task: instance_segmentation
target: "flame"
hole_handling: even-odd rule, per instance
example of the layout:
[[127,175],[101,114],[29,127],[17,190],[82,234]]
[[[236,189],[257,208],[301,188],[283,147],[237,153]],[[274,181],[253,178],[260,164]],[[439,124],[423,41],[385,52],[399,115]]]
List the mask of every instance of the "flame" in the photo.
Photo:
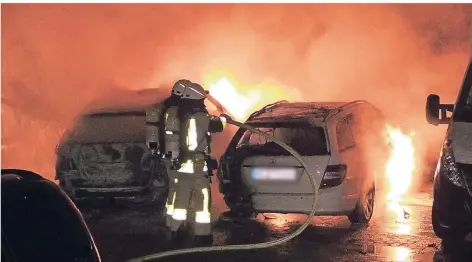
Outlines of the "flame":
[[280,100],[301,100],[301,94],[295,89],[290,89],[277,83],[266,80],[258,83],[249,85],[244,83],[238,82],[232,74],[219,70],[206,74],[203,82],[205,87],[208,87],[210,94],[226,108],[235,120],[244,121],[251,113],[267,104]]
[[218,82],[209,86],[209,90],[211,95],[221,103],[230,113],[234,118],[238,120],[242,120],[248,115],[250,110],[254,108],[261,96],[260,92],[251,93],[246,96],[242,95],[226,77],[222,77]]
[[388,125],[386,126],[387,138],[391,145],[392,150],[386,166],[386,177],[389,184],[389,191],[387,197],[389,209],[397,214],[397,221],[403,221],[408,219],[410,215],[409,211],[404,207],[400,205],[401,199],[408,191],[411,185],[413,176],[415,169],[415,152],[412,137],[414,133],[407,135],[402,132],[399,128],[394,128]]

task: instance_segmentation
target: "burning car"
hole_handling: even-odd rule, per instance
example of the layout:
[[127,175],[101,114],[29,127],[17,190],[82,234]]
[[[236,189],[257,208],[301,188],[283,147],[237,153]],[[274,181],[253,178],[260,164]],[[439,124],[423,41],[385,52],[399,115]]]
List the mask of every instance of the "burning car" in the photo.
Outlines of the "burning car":
[[170,91],[162,89],[150,89],[142,91],[117,91],[111,96],[94,102],[75,120],[73,125],[65,133],[57,147],[56,174],[56,179],[67,194],[75,201],[91,199],[120,200],[127,202],[151,204],[163,201],[167,188],[167,176],[163,167],[159,165],[158,172],[151,172],[151,155],[145,144],[145,108],[166,98]]
[[[376,185],[376,175],[383,171],[387,159],[386,148],[387,144],[384,139],[385,119],[383,115],[376,107],[365,101],[321,103],[307,102],[290,103],[284,100],[267,106],[255,112],[247,119],[246,123],[278,138],[290,145],[302,156],[315,176],[315,180],[320,187],[316,215],[330,216],[337,215],[347,215],[352,223],[368,223],[373,213]],[[240,128],[234,136],[220,160],[220,164],[217,175],[220,180],[220,191],[230,209],[244,216],[249,216],[259,213],[302,213],[306,214],[310,212],[313,199],[311,185],[306,173],[298,161],[281,147],[257,134]],[[370,165],[373,161],[377,165]]]

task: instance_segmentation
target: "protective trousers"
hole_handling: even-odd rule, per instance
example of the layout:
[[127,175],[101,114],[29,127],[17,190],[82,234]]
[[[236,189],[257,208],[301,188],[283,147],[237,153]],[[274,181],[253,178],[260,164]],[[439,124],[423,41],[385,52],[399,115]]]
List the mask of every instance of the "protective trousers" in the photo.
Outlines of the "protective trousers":
[[207,176],[208,173],[203,169],[195,167],[195,172],[181,172],[186,170],[170,171],[174,177],[174,193],[168,209],[169,211],[172,207],[172,217],[170,225],[170,230],[176,232],[185,221],[187,221],[188,210],[190,205],[190,201],[193,197],[195,209],[194,234],[197,236],[202,236],[211,235],[211,199],[209,178]]
[[174,205],[176,197],[176,191],[175,189],[178,182],[177,174],[177,171],[173,171],[168,169],[167,173],[168,173],[169,180],[169,184],[168,193],[166,204],[166,212],[165,216],[166,226],[170,228],[171,226],[172,221],[172,217],[174,210]]

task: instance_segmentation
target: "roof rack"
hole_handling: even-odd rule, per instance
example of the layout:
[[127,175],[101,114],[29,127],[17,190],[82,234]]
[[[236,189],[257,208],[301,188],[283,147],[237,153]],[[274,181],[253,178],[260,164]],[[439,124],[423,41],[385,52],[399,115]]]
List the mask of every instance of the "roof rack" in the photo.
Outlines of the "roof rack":
[[248,117],[246,121],[252,120],[253,118],[258,116],[263,113],[267,110],[272,108],[280,104],[287,103],[289,102],[286,100],[281,100],[270,104],[269,104],[254,112]]
[[354,100],[356,101],[349,102],[340,106],[335,109],[331,110],[331,112],[325,117],[325,121],[334,115],[342,111],[355,105],[360,104],[366,103],[366,101],[364,100]]

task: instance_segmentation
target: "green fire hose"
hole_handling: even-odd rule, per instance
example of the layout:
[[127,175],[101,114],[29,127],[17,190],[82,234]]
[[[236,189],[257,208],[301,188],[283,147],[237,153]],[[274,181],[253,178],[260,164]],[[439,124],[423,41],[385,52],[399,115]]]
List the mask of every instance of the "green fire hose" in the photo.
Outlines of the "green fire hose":
[[269,248],[286,243],[300,234],[310,225],[315,212],[318,199],[318,190],[319,188],[314,179],[314,177],[300,155],[291,147],[277,138],[250,126],[227,118],[227,123],[250,131],[265,137],[270,141],[274,142],[292,154],[303,167],[307,173],[311,183],[313,191],[313,202],[311,210],[306,220],[297,230],[285,237],[275,240],[267,242],[252,244],[231,245],[223,246],[201,247],[173,250],[152,254],[130,260],[128,262],[136,262],[149,261],[166,257],[185,254],[194,253],[225,251],[248,250]]

